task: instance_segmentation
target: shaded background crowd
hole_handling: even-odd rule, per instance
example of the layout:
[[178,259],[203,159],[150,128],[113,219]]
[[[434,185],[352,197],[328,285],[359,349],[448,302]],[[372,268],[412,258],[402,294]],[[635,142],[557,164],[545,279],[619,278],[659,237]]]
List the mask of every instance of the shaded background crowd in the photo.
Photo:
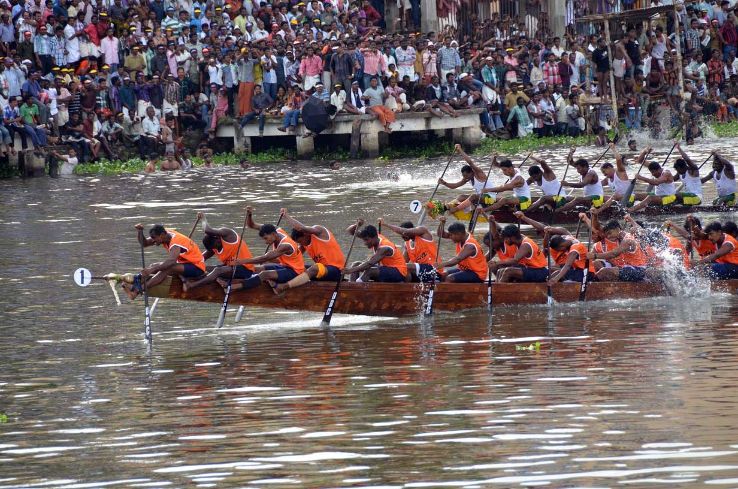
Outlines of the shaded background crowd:
[[31,141],[34,151],[65,160],[67,173],[79,162],[130,157],[132,147],[142,156],[167,155],[166,169],[180,166],[187,147],[193,149],[214,136],[219,123],[256,124],[261,133],[268,118],[277,118],[282,132],[295,131],[306,103],[318,104],[329,114],[369,114],[378,118],[390,133],[397,112],[426,111],[437,117],[456,117],[461,109],[478,109],[481,129],[489,137],[503,138],[600,132],[622,122],[631,130],[647,125],[654,131],[684,123],[688,142],[699,135],[703,116],[722,123],[738,116],[738,33],[733,1],[652,6],[645,17],[626,17],[612,23],[610,42],[598,22],[571,23],[561,37],[550,34],[546,23],[496,14],[487,19],[472,18],[472,28],[464,35],[451,26],[436,32],[417,33],[417,5],[388,27],[382,0],[279,1],[169,1],[5,0],[0,3],[0,105],[4,114],[0,130],[0,152],[13,153],[16,134],[25,150]]

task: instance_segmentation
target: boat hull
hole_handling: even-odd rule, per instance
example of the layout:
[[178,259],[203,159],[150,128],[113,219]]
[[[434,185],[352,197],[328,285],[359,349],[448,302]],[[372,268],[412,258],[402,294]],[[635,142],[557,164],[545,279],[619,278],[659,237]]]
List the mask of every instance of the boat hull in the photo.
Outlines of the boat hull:
[[[423,285],[411,283],[354,283],[344,282],[341,287],[334,309],[336,313],[389,317],[416,315],[421,312],[425,294]],[[247,291],[236,291],[231,294],[230,304],[272,309],[324,312],[335,286],[334,282],[312,282],[300,288],[290,290],[278,297],[269,286],[263,285]],[[447,284],[441,283],[436,286],[434,297],[434,310],[449,312],[486,307],[488,289],[486,284]],[[587,301],[619,299],[643,299],[668,295],[667,289],[656,283],[592,282],[587,288]],[[492,285],[492,301],[494,306],[546,304],[547,300],[547,289],[544,283],[506,283]],[[149,296],[205,302],[222,303],[224,296],[223,289],[214,283],[184,293],[180,279],[172,277],[149,291]],[[552,289],[555,302],[577,302],[579,295],[579,283],[555,284]],[[735,293],[738,289],[738,280],[713,282],[712,289],[716,291]]]
[[[674,205],[665,207],[648,207],[637,215],[648,217],[663,217],[675,215],[681,215],[703,213],[733,213],[738,211],[738,207],[710,206],[678,206]],[[579,221],[578,212],[553,213],[553,224],[575,224]],[[548,223],[552,217],[550,211],[546,209],[537,209],[525,213],[526,217],[542,222]],[[502,223],[516,223],[517,219],[511,210],[502,210],[494,212],[495,221]],[[617,207],[609,207],[598,216],[601,221],[617,217],[619,212]],[[452,214],[458,221],[469,222],[472,213],[468,211],[457,211]],[[487,222],[486,216],[480,214],[477,222]]]

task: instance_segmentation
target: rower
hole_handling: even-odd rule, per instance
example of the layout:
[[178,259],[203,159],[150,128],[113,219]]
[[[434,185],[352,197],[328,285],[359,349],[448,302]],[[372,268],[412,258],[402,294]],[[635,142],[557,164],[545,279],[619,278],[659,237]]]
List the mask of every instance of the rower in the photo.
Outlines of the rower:
[[677,226],[671,221],[666,221],[665,225],[672,230],[687,240],[691,239],[690,247],[696,251],[699,257],[703,258],[715,252],[717,248],[713,242],[709,240],[707,235],[703,230],[699,219],[689,214],[686,219],[683,227]]
[[531,195],[529,186],[526,180],[509,159],[504,159],[498,165],[504,175],[508,177],[507,182],[502,185],[483,189],[483,193],[488,193],[495,194],[506,191],[512,191],[514,195],[503,197],[491,205],[483,208],[483,212],[493,212],[503,207],[512,207],[524,211],[531,205]]
[[655,187],[654,193],[641,193],[635,196],[640,202],[631,208],[631,212],[637,212],[650,205],[663,206],[667,206],[672,204],[677,201],[676,192],[676,187],[674,183],[674,177],[670,170],[663,168],[657,161],[652,161],[647,167],[653,178],[650,178],[639,174],[635,178]]
[[556,210],[558,212],[565,212],[573,209],[577,206],[582,206],[598,208],[604,203],[604,190],[597,174],[590,166],[588,160],[581,158],[574,163],[571,151],[567,159],[567,164],[573,165],[580,176],[580,182],[563,182],[563,187],[579,188],[583,188],[583,196],[571,199],[567,198],[567,203]]
[[513,225],[508,225],[503,229],[501,234],[506,244],[511,245],[516,245],[518,249],[514,257],[510,260],[504,261],[497,263],[497,267],[508,267],[501,272],[499,282],[546,282],[548,275],[547,260],[540,248],[531,238],[523,236],[517,226]]
[[202,230],[205,235],[202,241],[206,250],[203,254],[203,260],[207,261],[211,256],[216,256],[222,265],[216,267],[204,277],[195,281],[183,281],[183,291],[187,291],[215,281],[221,277],[231,276],[235,279],[248,279],[254,274],[254,265],[238,265],[234,275],[233,268],[234,259],[247,259],[253,257],[246,243],[239,244],[241,238],[235,230],[226,227],[218,228],[211,228],[203,212],[198,212],[197,217],[201,222]]
[[658,229],[653,227],[648,228],[641,222],[635,221],[630,215],[626,215],[624,219],[629,224],[643,251],[646,256],[648,267],[661,267],[664,265],[664,254],[667,253],[673,256],[676,260],[682,262],[684,270],[688,270],[691,266],[687,250],[680,240],[667,232],[665,233]]
[[708,239],[716,245],[717,250],[699,261],[700,264],[710,264],[710,276],[716,280],[738,279],[738,240],[723,231],[723,228],[719,222],[714,222],[705,227],[705,229]]
[[487,175],[463,150],[460,144],[455,144],[455,151],[460,154],[467,164],[461,167],[461,173],[462,179],[458,182],[452,183],[446,182],[443,178],[439,178],[438,183],[452,189],[456,189],[468,183],[473,187],[474,192],[471,194],[464,194],[460,195],[453,201],[445,204],[447,210],[450,212],[460,211],[477,203],[479,199],[479,194],[483,196],[482,203],[489,206],[495,202],[496,195],[492,194],[483,195],[483,191],[487,181]]
[[[235,263],[241,265],[262,265],[255,268],[256,273],[249,278],[232,284],[232,290],[245,290],[257,287],[263,282],[267,282],[271,286],[288,282],[304,272],[305,266],[302,253],[297,243],[282,229],[270,224],[258,224],[253,219],[253,207],[247,206],[247,226],[251,229],[258,230],[258,234],[271,249],[263,255],[242,260],[238,259]],[[225,288],[229,285],[221,277],[217,282]]]
[[683,205],[690,206],[702,204],[703,189],[702,191],[702,181],[700,177],[700,169],[683,150],[677,141],[676,148],[682,157],[675,160],[674,167],[676,174],[674,178],[675,181],[681,180],[685,190],[676,194],[678,201]]
[[612,220],[604,225],[602,229],[605,239],[597,244],[592,252],[587,255],[590,260],[604,260],[598,268],[596,276],[599,281],[615,281],[642,282],[646,276],[646,257],[638,241],[631,235],[624,232],[618,220]]
[[375,252],[366,262],[355,262],[348,268],[343,273],[351,275],[351,281],[362,282],[368,281],[387,282],[405,282],[408,271],[403,255],[396,245],[378,232],[376,227],[368,225],[359,231],[358,227],[362,226],[365,221],[361,220],[348,227],[347,232],[352,235],[356,232],[359,238],[363,240],[366,247]]
[[513,215],[522,222],[531,226],[537,231],[537,233],[543,236],[543,242],[544,254],[546,254],[546,250],[550,249],[552,261],[558,267],[563,266],[566,260],[566,254],[550,248],[550,239],[555,236],[561,236],[563,239],[572,243],[579,243],[579,240],[573,236],[565,227],[549,226],[525,216],[522,212],[518,211]]
[[[513,259],[519,247],[513,245],[507,245],[501,235],[501,229],[496,222],[493,216],[490,213],[487,217],[489,225],[489,230],[485,235],[482,242],[488,247],[489,251],[486,256],[489,269],[494,273],[499,274],[503,268],[496,265],[501,261],[505,261]],[[497,262],[493,259],[497,257]]]
[[566,193],[561,187],[560,182],[546,161],[531,154],[530,158],[541,166],[533,165],[528,169],[529,178],[527,180],[527,185],[535,184],[539,186],[543,195],[528,207],[527,211],[532,211],[544,205],[548,205],[552,208],[556,208],[566,203],[565,199]]
[[[559,270],[552,273],[548,283],[552,285],[561,281],[582,282],[585,268],[587,263],[586,256],[588,252],[587,247],[584,243],[568,239],[564,236],[556,235],[550,238],[549,247],[552,256],[557,255],[557,262],[560,266]],[[594,277],[594,265],[591,261],[588,268]]]
[[338,242],[332,233],[325,227],[320,225],[306,226],[288,214],[287,208],[280,209],[280,214],[292,228],[291,237],[299,246],[302,253],[307,252],[314,263],[303,272],[287,282],[278,284],[275,289],[279,293],[292,288],[296,288],[306,284],[312,280],[336,282],[342,279],[342,271],[345,261],[345,257]]
[[[610,162],[603,163],[601,167],[601,171],[604,176],[603,185],[608,185],[613,192],[611,196],[598,210],[600,212],[615,204],[619,204],[627,192],[630,184],[630,180],[625,163],[625,157],[619,153],[615,145],[611,143],[610,147],[616,162],[615,168]],[[638,157],[635,162],[636,165],[640,165],[649,150],[645,149]],[[635,197],[632,192],[626,207],[631,207],[635,202]]]
[[736,204],[736,177],[734,165],[714,150],[712,153],[714,156],[712,167],[713,171],[701,180],[703,184],[713,178],[715,185],[718,196],[713,202],[714,205],[732,206]]
[[411,221],[404,222],[397,226],[385,222],[383,218],[379,218],[379,227],[384,226],[401,236],[405,243],[405,247],[404,256],[407,263],[407,267],[409,274],[406,276],[416,282],[429,282],[440,281],[442,270],[436,270],[437,262],[441,261],[437,246],[430,231],[424,226],[415,227]]
[[452,283],[481,283],[488,279],[488,271],[487,260],[480,245],[473,235],[468,232],[464,224],[457,222],[450,225],[448,231],[444,231],[445,216],[441,216],[438,232],[444,239],[450,239],[456,246],[456,256],[438,265],[443,268],[454,267],[448,269],[444,281]]
[[159,245],[163,246],[168,252],[167,258],[162,262],[152,264],[142,270],[134,279],[134,283],[130,285],[123,283],[123,289],[132,301],[145,289],[141,281],[146,279],[145,286],[147,290],[162,283],[169,276],[176,275],[186,278],[200,278],[205,274],[206,268],[201,251],[195,243],[188,237],[176,231],[167,229],[162,224],[156,224],[150,229],[148,238],[143,235],[144,224],[136,224],[135,227],[138,231],[138,241],[144,247]]

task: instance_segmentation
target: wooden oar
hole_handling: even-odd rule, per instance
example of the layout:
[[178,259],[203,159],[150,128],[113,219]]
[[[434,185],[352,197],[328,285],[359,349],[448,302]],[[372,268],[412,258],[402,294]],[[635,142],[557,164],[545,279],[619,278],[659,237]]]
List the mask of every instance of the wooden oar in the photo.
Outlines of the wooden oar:
[[426,304],[425,315],[428,316],[432,315],[433,311],[433,305],[435,289],[436,279],[437,272],[435,268],[438,266],[442,234],[439,233],[435,258],[434,263],[435,263],[433,280],[432,280],[428,294]]
[[358,233],[358,220],[354,231],[349,249],[346,256],[344,266],[336,283],[336,286],[327,305],[321,324],[324,326],[328,326],[331,321],[334,309],[334,308],[343,278],[343,271],[348,265],[354,244],[356,236]]
[[477,194],[477,201],[473,208],[468,227],[469,233],[473,233],[478,217],[478,209],[482,199],[484,195],[484,189],[488,182],[492,170],[494,166],[495,159],[494,156],[492,162],[485,178],[484,186],[482,186]]
[[[626,208],[628,205],[631,195],[632,195],[636,185],[638,176],[649,156],[651,151],[649,151],[644,157],[640,166],[637,172],[631,181],[624,195],[621,199],[620,204],[621,208]],[[669,155],[672,154],[670,150]],[[676,144],[671,148],[673,149]]]
[[[442,174],[439,178],[439,180],[442,180],[450,165],[452,161],[455,154],[455,150],[449,158]],[[426,208],[424,204],[419,218],[417,226],[421,225],[425,217],[426,213]],[[437,182],[436,186],[430,197],[426,202],[431,202],[435,196],[440,186],[440,182]]]
[[[586,292],[588,285],[588,277],[589,273],[590,261],[588,257],[585,261],[585,267],[583,271],[583,275],[580,290],[579,297],[579,301],[582,302],[586,300]],[[592,223],[590,222],[589,230],[588,235],[588,254],[591,250],[592,244]],[[581,224],[581,218],[580,221]]]
[[[149,305],[148,294],[146,284],[146,278],[142,276],[141,281],[142,290],[144,298],[145,312],[144,335],[150,346],[152,342],[151,317],[151,313]],[[142,229],[138,230],[142,239],[140,241],[140,250],[141,254],[142,270],[146,269],[144,247],[145,239]]]
[[592,166],[591,168],[594,169],[598,165],[600,161],[610,150],[610,146],[608,146],[606,150],[601,154]]
[[492,313],[493,307],[492,298],[493,300],[492,293],[492,272],[488,267],[487,288],[488,288],[487,293],[487,307],[490,314]]
[[232,283],[235,277],[238,265],[236,263],[240,250],[248,220],[248,214],[244,220],[240,237],[239,242],[237,247],[232,271],[225,294],[223,303],[219,315],[216,325],[218,329],[223,326],[224,321],[227,310],[232,288]]
[[522,168],[531,156],[534,153],[530,152],[526,157],[520,164],[518,167],[518,169]]

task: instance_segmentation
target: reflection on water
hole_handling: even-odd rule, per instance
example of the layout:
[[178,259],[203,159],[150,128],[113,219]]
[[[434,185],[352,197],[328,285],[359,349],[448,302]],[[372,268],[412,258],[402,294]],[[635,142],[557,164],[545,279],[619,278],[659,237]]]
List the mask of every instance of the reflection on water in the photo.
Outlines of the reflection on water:
[[[274,165],[242,171],[232,168],[184,174],[2,182],[0,305],[2,312],[0,354],[0,428],[0,487],[477,487],[574,487],[738,485],[738,441],[735,414],[738,347],[735,331],[738,303],[733,296],[719,295],[555,306],[496,308],[491,319],[485,310],[406,319],[335,316],[330,330],[319,327],[320,315],[247,309],[242,322],[233,325],[234,310],[222,330],[213,329],[218,306],[162,300],[154,317],[154,349],[148,353],[142,337],[142,304],[117,306],[105,283],[76,289],[67,275],[80,265],[98,273],[133,270],[140,261],[132,224],[160,222],[190,231],[196,210],[206,210],[212,224],[240,226],[245,202],[256,205],[258,221],[274,220],[282,204],[305,223],[324,222],[337,231],[357,217],[407,219],[409,201],[427,197],[446,159],[426,163],[402,162],[378,166],[347,166],[335,173],[322,166]],[[161,249],[146,251],[149,263],[163,256]],[[260,251],[259,239],[251,232],[248,243]]]

